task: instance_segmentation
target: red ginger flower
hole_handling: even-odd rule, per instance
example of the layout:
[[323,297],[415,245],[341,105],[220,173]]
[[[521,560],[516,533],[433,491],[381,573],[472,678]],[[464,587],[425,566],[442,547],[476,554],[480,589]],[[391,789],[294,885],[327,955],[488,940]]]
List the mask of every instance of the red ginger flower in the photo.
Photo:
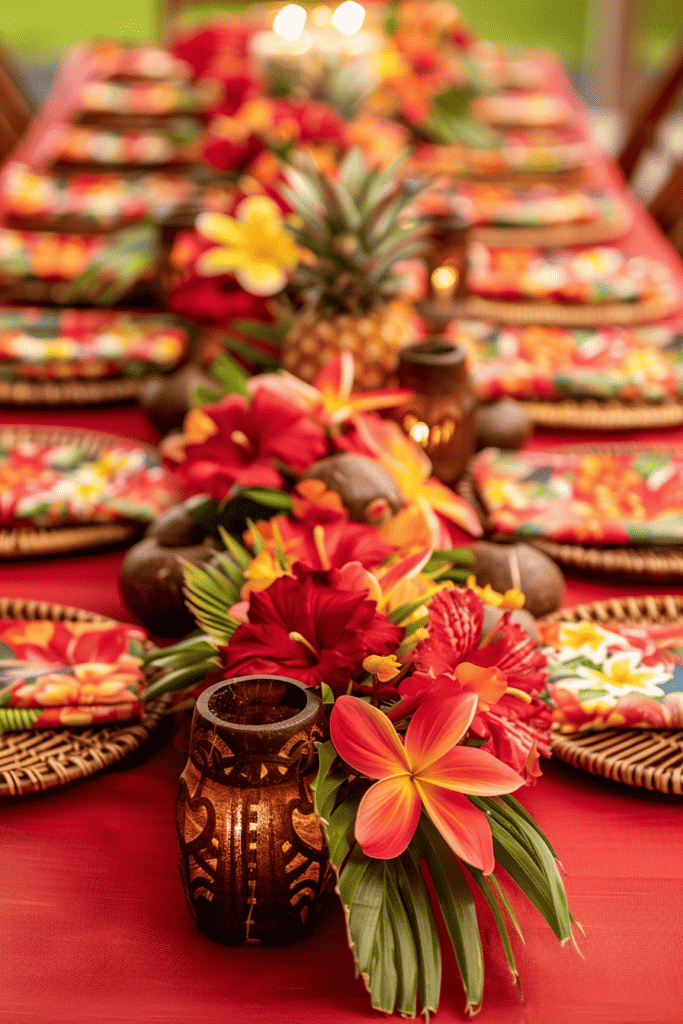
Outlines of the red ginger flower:
[[355,828],[356,838],[367,856],[384,859],[396,858],[407,848],[418,825],[423,808],[457,857],[489,874],[495,865],[490,825],[485,814],[473,806],[463,794],[490,796],[512,792],[523,784],[523,779],[514,771],[486,752],[458,744],[469,728],[477,706],[475,694],[459,694],[446,701],[428,700],[417,710],[408,727],[404,746],[389,719],[373,706],[355,697],[343,696],[336,700],[330,719],[331,739],[338,753],[352,768],[378,781],[364,794],[358,809]]
[[250,593],[248,623],[237,628],[227,647],[221,648],[224,677],[263,673],[289,676],[309,686],[317,686],[324,682],[337,692],[345,691],[350,683],[362,671],[362,662],[370,654],[388,655],[394,652],[404,636],[404,630],[394,625],[376,610],[374,603],[354,593],[339,589],[340,577],[337,571],[314,573],[297,564],[293,567],[294,577],[284,576],[274,581],[266,590]]
[[206,493],[219,500],[227,496],[234,483],[244,487],[259,486],[277,489],[285,482],[276,465],[281,463],[301,472],[328,452],[325,435],[300,409],[264,389],[255,394],[250,404],[242,396],[233,394],[215,404],[192,410],[186,417],[182,442],[178,446],[175,437],[166,449],[166,456],[180,464],[172,465],[175,474],[181,481],[187,495]]
[[520,626],[509,622],[509,613],[503,616],[495,629],[502,637],[480,647],[484,603],[474,591],[454,588],[439,592],[432,600],[429,610],[429,636],[416,646],[414,658],[416,672],[398,686],[403,701],[390,711],[393,721],[408,716],[422,703],[439,695],[442,699],[462,691],[474,692],[478,695],[479,707],[472,724],[472,733],[487,741],[485,748],[524,775],[527,780],[538,774],[537,752],[550,757],[549,730],[553,713],[538,698],[546,683],[546,657],[538,649],[536,644]]

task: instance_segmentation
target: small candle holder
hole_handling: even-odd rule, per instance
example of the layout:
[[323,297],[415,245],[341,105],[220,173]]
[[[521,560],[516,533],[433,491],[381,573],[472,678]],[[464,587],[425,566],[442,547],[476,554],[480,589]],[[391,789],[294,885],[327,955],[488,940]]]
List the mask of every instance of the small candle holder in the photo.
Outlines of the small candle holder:
[[398,373],[400,386],[414,391],[413,397],[393,413],[393,417],[410,437],[423,448],[432,462],[434,474],[441,482],[450,486],[460,478],[474,450],[476,399],[469,377],[464,349],[440,337],[436,336],[401,350]]
[[432,217],[432,245],[427,255],[428,295],[418,306],[418,311],[426,322],[428,328],[437,334],[442,331],[446,324],[464,313],[465,302],[469,294],[467,278],[468,268],[468,248],[471,223],[460,214],[449,214]]

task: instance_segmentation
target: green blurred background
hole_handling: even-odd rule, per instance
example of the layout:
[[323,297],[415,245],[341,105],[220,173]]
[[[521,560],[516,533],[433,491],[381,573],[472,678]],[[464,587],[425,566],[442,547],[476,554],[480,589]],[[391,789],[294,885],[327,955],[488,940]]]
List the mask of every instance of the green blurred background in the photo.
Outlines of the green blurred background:
[[[116,36],[130,38],[154,38],[157,31],[157,0],[11,0],[0,0],[0,37],[27,63],[53,62],[62,50],[75,42],[97,36]],[[586,56],[585,29],[589,0],[506,0],[500,3],[489,0],[462,0],[458,5],[478,33],[484,38],[513,45],[549,47],[558,52],[565,62],[577,70],[584,64]],[[659,63],[681,28],[682,0],[642,0],[640,53],[645,64]]]

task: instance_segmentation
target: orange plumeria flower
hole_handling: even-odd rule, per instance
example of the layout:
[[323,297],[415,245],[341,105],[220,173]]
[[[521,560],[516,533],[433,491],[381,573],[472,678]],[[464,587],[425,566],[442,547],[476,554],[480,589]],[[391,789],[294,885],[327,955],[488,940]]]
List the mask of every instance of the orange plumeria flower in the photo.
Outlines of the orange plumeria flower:
[[388,718],[376,708],[356,697],[342,696],[336,700],[330,719],[331,739],[338,753],[353,769],[377,781],[363,796],[356,816],[355,835],[364,853],[369,857],[389,859],[399,856],[408,846],[417,828],[423,809],[456,855],[489,875],[495,864],[490,826],[485,814],[473,806],[464,794],[491,796],[512,792],[524,784],[521,776],[495,757],[473,747],[457,745],[469,728],[477,708],[476,694],[457,694],[452,700],[425,701],[415,713],[405,734],[405,746]]

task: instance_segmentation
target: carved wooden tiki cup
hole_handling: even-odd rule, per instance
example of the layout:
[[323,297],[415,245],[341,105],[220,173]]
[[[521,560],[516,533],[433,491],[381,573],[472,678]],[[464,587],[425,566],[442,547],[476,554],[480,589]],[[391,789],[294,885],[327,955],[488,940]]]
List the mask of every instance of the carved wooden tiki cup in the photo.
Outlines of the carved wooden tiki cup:
[[254,941],[273,946],[299,940],[313,929],[331,878],[326,841],[321,824],[315,815],[309,783],[315,763],[315,741],[322,738],[320,697],[297,681],[275,676],[250,676],[219,682],[199,695],[194,713],[188,761],[180,780],[177,802],[177,827],[181,876],[190,909],[200,930],[216,941],[234,945]]
[[401,387],[411,389],[415,392],[412,398],[391,414],[403,428],[426,452],[432,462],[434,475],[445,484],[452,485],[459,479],[475,449],[475,437],[476,396],[467,371],[466,354],[462,348],[440,337],[432,337],[423,342],[404,348],[400,354],[399,377]]

